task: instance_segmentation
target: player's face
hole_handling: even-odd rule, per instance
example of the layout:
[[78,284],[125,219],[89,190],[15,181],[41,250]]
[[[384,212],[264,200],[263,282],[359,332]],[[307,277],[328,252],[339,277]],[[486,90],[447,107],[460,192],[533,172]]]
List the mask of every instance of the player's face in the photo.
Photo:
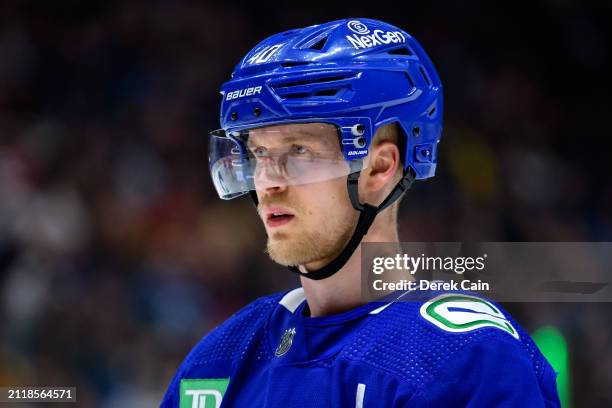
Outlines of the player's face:
[[[272,259],[281,265],[304,265],[316,268],[327,263],[341,251],[350,237],[358,215],[351,206],[346,187],[346,176],[330,178],[318,172],[334,173],[334,166],[346,166],[341,153],[336,129],[333,125],[313,124],[274,125],[274,133],[265,128],[251,131],[248,143],[249,150],[259,157],[258,168],[253,177],[259,202],[258,210],[266,229],[268,237],[267,250]],[[306,183],[294,183],[296,170],[310,173],[301,175],[304,180],[326,180]],[[287,166],[294,166],[288,171]]]

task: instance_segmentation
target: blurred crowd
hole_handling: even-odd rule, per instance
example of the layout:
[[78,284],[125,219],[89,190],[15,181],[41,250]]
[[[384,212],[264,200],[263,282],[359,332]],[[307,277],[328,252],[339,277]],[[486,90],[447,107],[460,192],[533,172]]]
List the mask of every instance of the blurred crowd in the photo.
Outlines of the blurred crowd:
[[[298,286],[298,281],[264,254],[265,235],[249,199],[221,202],[215,193],[208,172],[206,135],[218,127],[219,88],[243,54],[266,36],[279,31],[345,17],[382,18],[405,29],[418,38],[435,63],[445,86],[445,123],[436,178],[417,184],[402,203],[400,237],[405,241],[612,241],[612,190],[608,138],[610,50],[609,4],[550,0],[505,5],[481,1],[438,4],[405,4],[385,11],[366,2],[352,2],[349,10],[343,6],[283,9],[280,2],[140,1],[62,1],[44,2],[9,0],[0,3],[0,320],[0,385],[77,385],[80,407],[155,407],[180,361],[201,336],[257,296]],[[560,328],[570,343],[572,393],[576,406],[612,406],[612,308],[610,304],[511,304],[507,306],[529,330],[551,323]]]

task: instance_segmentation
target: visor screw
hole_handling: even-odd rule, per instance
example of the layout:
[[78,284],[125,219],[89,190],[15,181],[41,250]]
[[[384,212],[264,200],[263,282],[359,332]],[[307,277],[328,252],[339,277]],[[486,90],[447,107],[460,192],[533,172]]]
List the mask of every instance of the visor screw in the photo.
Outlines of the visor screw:
[[412,132],[414,137],[419,137],[420,133],[420,128],[418,127],[414,127],[416,128],[413,128]]
[[360,138],[356,139],[356,143],[357,147],[362,148],[365,146],[365,139],[362,137],[358,137]]
[[235,112],[232,112],[231,115],[231,120],[235,121],[236,119],[237,121],[238,116],[239,115]]
[[258,117],[261,115],[261,109],[258,107],[257,106],[254,110],[254,114],[257,118]]
[[430,154],[429,150],[423,150],[421,153],[423,156],[428,157]]
[[351,129],[352,134],[355,136],[362,136],[365,132],[365,126],[362,124],[355,124]]

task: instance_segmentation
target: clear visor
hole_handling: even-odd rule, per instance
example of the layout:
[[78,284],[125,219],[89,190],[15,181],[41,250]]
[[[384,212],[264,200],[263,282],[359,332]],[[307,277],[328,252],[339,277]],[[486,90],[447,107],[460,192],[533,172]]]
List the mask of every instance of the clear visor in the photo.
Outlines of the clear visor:
[[213,182],[221,199],[230,199],[254,190],[322,182],[342,177],[366,167],[365,161],[360,159],[349,162],[345,160],[340,146],[338,126],[326,123],[292,123],[244,130],[227,133],[222,130],[211,132],[209,151],[210,170]]

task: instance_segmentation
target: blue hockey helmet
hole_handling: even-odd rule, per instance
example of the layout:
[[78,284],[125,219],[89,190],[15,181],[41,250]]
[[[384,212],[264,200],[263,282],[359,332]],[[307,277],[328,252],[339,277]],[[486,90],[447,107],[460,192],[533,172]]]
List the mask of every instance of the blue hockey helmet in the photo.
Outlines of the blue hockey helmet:
[[[352,252],[349,247],[358,245],[375,215],[399,197],[415,179],[425,179],[434,176],[437,159],[437,145],[440,139],[442,123],[442,88],[440,79],[431,61],[417,41],[405,31],[382,21],[362,18],[341,20],[275,34],[258,44],[236,66],[230,80],[222,85],[221,129],[211,133],[209,156],[211,172],[215,186],[221,198],[230,199],[249,192],[256,200],[254,177],[257,167],[257,154],[249,150],[247,138],[259,129],[269,131],[277,125],[314,123],[326,130],[333,125],[340,140],[342,167],[333,157],[323,157],[314,164],[327,166],[329,178],[348,176],[349,195],[354,207],[361,212],[360,222],[361,236],[356,232],[344,255],[347,260]],[[357,194],[357,180],[376,130],[389,123],[397,123],[405,137],[403,157],[404,177],[390,196],[378,207],[360,203]],[[321,180],[309,178],[301,163],[289,163],[288,175],[298,184]]]

